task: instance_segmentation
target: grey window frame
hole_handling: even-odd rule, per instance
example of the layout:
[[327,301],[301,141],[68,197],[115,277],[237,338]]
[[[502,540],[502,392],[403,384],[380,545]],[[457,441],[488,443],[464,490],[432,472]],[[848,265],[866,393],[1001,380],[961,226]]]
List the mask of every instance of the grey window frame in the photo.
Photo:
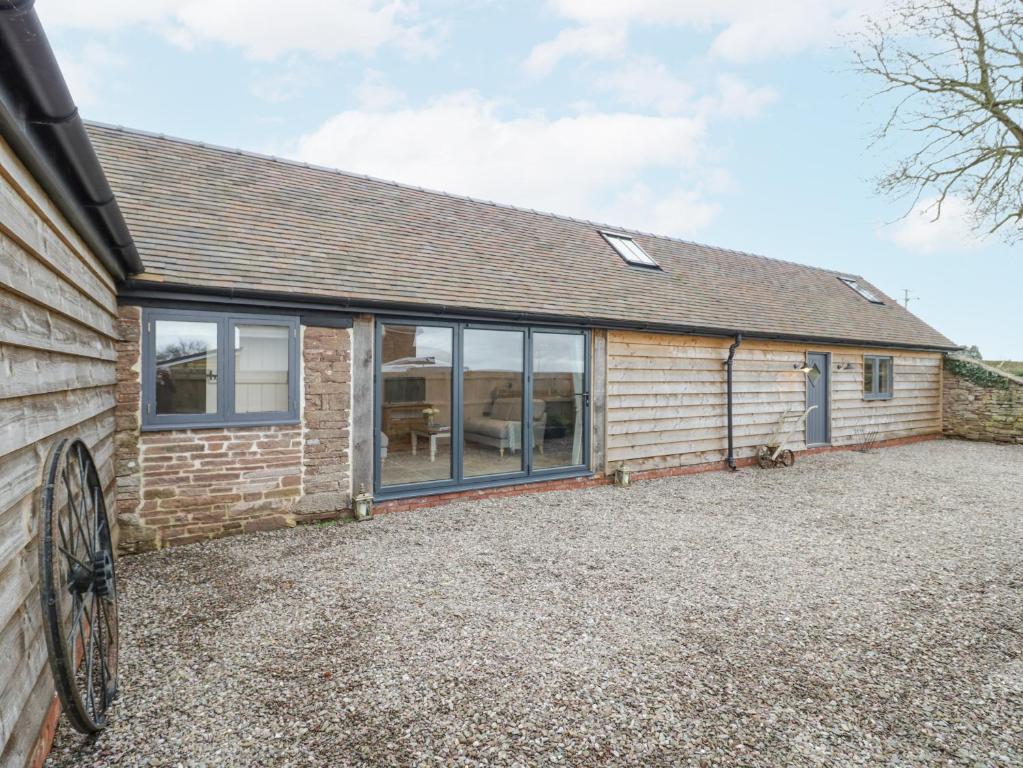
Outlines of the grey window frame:
[[[591,332],[588,328],[509,324],[469,320],[462,321],[440,320],[425,316],[416,318],[400,317],[378,317],[375,324],[374,373],[374,395],[373,484],[374,498],[379,501],[514,484],[521,484],[590,475],[591,398],[592,372]],[[532,440],[524,440],[521,469],[516,471],[465,477],[463,464],[464,412],[463,382],[464,331],[470,329],[520,331],[524,333],[523,364],[523,425],[532,425],[533,359],[533,336],[537,333],[553,333],[582,336],[584,356],[583,391],[583,460],[580,464],[547,468],[533,468]],[[402,484],[383,485],[380,435],[383,411],[382,343],[384,325],[394,325],[444,327],[452,329],[452,425],[450,478]]]
[[[864,355],[862,377],[864,400],[888,400],[893,398],[894,388],[894,357],[886,355]],[[879,373],[881,361],[888,361],[890,369],[889,388],[886,392],[879,389]],[[874,374],[872,378],[872,389],[868,393],[866,389],[865,376],[868,364],[874,364]]]
[[[299,395],[301,377],[300,360],[300,319],[296,316],[219,312],[156,308],[144,308],[142,316],[141,351],[142,415],[142,432],[179,429],[283,425],[300,423]],[[155,323],[160,320],[216,323],[218,344],[217,371],[217,411],[209,414],[156,414]],[[277,325],[289,328],[288,410],[284,411],[241,413],[235,412],[234,328],[239,325]]]

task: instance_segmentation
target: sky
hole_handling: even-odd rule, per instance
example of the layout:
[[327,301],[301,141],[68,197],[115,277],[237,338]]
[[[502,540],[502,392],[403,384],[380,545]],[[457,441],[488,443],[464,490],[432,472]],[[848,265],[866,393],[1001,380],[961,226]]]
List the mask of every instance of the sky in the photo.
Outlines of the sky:
[[39,0],[36,7],[84,118],[316,163],[436,189],[544,210],[862,275],[895,298],[910,290],[909,309],[961,345],[977,344],[987,359],[1023,359],[1023,246],[971,234],[964,202],[954,198],[936,223],[921,205],[876,194],[873,181],[914,145],[906,135],[878,147],[871,136],[887,115],[885,102],[870,97],[878,85],[853,70],[847,40],[886,0],[340,0]]

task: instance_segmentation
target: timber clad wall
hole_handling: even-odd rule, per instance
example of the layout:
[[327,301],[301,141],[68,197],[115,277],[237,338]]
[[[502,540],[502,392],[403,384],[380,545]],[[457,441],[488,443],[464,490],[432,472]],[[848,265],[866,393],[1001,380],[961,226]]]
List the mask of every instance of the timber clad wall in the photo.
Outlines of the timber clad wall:
[[[848,445],[941,432],[941,354],[747,340],[738,349],[734,365],[734,432],[737,458],[749,457],[769,438],[781,413],[789,409],[805,409],[806,390],[805,377],[793,364],[803,362],[807,351],[832,353],[832,445]],[[608,333],[607,389],[607,472],[625,463],[635,470],[659,469],[722,461],[727,455],[725,361],[731,339],[612,331]],[[863,355],[871,353],[894,356],[894,397],[888,401],[862,399]],[[794,450],[806,448],[801,435],[797,435]]]
[[58,437],[83,438],[93,452],[106,493],[108,509],[114,510],[113,457],[116,315],[114,282],[4,142],[0,141],[0,765],[20,766],[28,761],[55,693],[49,673],[39,605],[35,496],[49,451]]
[[118,369],[118,513],[121,524],[121,551],[138,552],[203,540],[229,534],[291,526],[304,519],[332,516],[350,505],[349,425],[351,366],[351,333],[350,329],[302,327],[303,403],[300,425],[237,427],[140,432],[140,308],[127,306],[120,309],[123,338]]

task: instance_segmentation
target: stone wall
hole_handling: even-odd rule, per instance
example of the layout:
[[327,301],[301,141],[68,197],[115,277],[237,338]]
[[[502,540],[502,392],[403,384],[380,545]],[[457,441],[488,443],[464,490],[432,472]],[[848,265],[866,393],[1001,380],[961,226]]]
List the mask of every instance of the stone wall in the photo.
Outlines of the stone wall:
[[349,431],[351,358],[350,329],[302,327],[302,376],[303,398],[301,423],[293,425],[141,431],[140,351],[141,311],[136,307],[120,308],[121,343],[119,349],[117,397],[117,509],[122,528],[121,549],[127,552],[145,551],[237,533],[292,526],[304,519],[331,517],[350,506]]
[[950,356],[946,359],[943,380],[943,431],[946,436],[981,441],[1023,444],[1023,380],[983,364]]

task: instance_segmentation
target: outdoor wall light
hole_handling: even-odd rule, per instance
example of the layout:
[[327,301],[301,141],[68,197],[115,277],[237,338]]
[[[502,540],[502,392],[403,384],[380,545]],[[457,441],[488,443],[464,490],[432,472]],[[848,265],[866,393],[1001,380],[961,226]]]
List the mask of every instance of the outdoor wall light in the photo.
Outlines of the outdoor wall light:
[[366,491],[365,485],[360,486],[360,493],[353,498],[353,510],[355,518],[358,522],[373,518],[373,498],[372,494]]
[[614,480],[615,485],[619,487],[629,487],[631,480],[631,469],[624,465],[621,465],[615,471]]
[[793,368],[807,375],[812,369],[811,365],[804,361],[804,362],[794,364]]

